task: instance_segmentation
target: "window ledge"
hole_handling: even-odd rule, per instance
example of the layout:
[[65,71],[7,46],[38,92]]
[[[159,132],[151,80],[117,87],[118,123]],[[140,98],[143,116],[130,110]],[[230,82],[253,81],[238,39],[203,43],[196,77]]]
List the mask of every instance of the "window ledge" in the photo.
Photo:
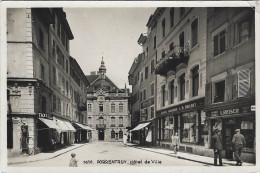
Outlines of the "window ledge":
[[199,44],[198,43],[192,47],[189,52],[189,53],[193,52],[196,48],[199,48]]
[[224,51],[224,52],[213,57],[212,59],[215,59],[222,56],[226,54],[226,51]]

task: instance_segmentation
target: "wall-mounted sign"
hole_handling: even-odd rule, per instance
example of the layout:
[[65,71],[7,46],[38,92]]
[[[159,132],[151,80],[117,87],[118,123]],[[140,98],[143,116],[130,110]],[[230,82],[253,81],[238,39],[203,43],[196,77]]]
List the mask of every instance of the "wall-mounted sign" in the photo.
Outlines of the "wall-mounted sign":
[[210,111],[210,115],[211,117],[220,116],[231,115],[245,113],[250,113],[251,111],[250,107],[248,106],[243,106],[245,107],[240,107],[221,110]]
[[52,121],[53,117],[49,115],[51,114],[43,113],[38,113],[38,117],[41,118],[51,119]]
[[203,107],[204,105],[204,98],[201,98],[203,99],[199,99],[194,101],[189,102],[176,106],[171,107],[167,109],[157,111],[157,115],[163,115],[169,113],[177,112],[180,111],[193,110],[198,108],[199,107]]
[[154,97],[151,98],[141,103],[141,109],[145,108],[154,104]]

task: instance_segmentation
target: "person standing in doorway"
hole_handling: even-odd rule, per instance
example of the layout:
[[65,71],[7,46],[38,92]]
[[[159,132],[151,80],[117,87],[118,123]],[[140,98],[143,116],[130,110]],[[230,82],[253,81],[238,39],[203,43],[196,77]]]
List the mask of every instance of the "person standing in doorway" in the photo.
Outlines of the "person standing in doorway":
[[219,158],[219,166],[223,166],[222,163],[222,155],[221,155],[223,148],[221,135],[220,137],[220,131],[219,129],[215,129],[214,131],[214,135],[212,137],[212,145],[214,152],[214,166],[217,166],[217,158]]
[[124,134],[123,139],[123,143],[126,148],[127,145],[127,138],[128,138],[126,134]]
[[244,136],[241,134],[240,133],[240,129],[236,129],[235,132],[235,133],[232,140],[233,147],[235,158],[236,156],[236,162],[237,160],[236,166],[242,166],[243,160],[242,162],[241,155],[242,151],[246,144]]
[[178,148],[180,144],[180,139],[177,132],[176,131],[175,136],[172,135],[171,139],[172,137],[172,144],[175,154],[177,154]]

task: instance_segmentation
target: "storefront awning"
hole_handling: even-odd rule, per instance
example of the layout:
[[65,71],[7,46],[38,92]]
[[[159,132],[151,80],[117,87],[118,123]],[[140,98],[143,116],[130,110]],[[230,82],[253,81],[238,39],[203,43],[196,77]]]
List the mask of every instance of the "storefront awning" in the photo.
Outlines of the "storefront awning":
[[149,122],[145,123],[142,123],[136,126],[134,129],[133,129],[129,131],[134,131],[139,130],[149,125],[151,123]]
[[76,132],[76,130],[72,125],[70,122],[66,121],[64,121],[66,125],[67,125],[70,130],[70,131],[75,132]]
[[83,129],[93,131],[95,130],[90,127],[82,124],[76,123],[75,122],[76,125]]
[[57,119],[56,120],[58,125],[61,129],[63,131],[71,131],[71,129],[67,126],[63,120]]
[[44,124],[50,128],[55,129],[57,129],[59,131],[63,130],[57,125],[55,123],[53,120],[51,120],[43,118],[39,118],[39,120],[43,122]]

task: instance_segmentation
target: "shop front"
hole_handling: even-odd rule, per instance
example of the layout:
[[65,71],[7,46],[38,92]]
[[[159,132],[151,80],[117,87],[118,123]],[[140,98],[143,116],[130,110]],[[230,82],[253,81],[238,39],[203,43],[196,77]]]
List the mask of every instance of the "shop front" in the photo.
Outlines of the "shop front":
[[211,132],[217,128],[222,132],[224,152],[225,157],[229,159],[234,159],[234,153],[232,149],[232,140],[234,133],[235,129],[240,129],[240,133],[244,136],[246,141],[246,145],[242,153],[242,158],[244,161],[254,163],[255,161],[255,113],[251,107],[254,107],[254,103],[247,102],[247,103],[236,105],[222,105],[221,107],[215,108],[215,110],[208,111],[207,119],[209,119],[211,126]]
[[[76,129],[75,138],[75,142],[79,143],[82,142],[88,142],[89,140],[88,134],[90,134],[87,132],[96,131],[90,127],[89,126],[74,122],[73,124],[72,124],[75,129]],[[92,138],[92,135],[91,136]]]

